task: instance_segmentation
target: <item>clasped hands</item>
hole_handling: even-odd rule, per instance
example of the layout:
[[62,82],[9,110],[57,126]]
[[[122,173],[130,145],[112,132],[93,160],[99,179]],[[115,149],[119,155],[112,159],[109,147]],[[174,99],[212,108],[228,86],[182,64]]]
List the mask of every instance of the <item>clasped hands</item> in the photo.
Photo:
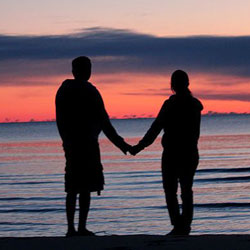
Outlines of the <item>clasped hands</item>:
[[124,154],[127,154],[128,151],[131,155],[135,156],[137,154],[142,150],[144,149],[138,144],[133,146],[132,146],[128,144],[126,144],[126,146],[124,150],[122,150]]

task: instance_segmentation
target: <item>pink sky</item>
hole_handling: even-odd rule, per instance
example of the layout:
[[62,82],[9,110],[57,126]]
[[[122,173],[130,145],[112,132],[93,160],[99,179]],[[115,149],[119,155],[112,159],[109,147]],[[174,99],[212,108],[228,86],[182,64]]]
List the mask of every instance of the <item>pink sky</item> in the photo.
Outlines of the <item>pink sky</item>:
[[[169,87],[169,76],[177,67],[185,70],[190,74],[191,89],[194,95],[201,99],[205,107],[204,113],[209,111],[222,112],[250,112],[250,36],[250,25],[244,25],[250,23],[250,2],[245,0],[231,1],[200,1],[196,0],[184,1],[179,0],[171,1],[129,0],[124,2],[111,0],[103,1],[92,0],[54,1],[22,1],[14,0],[0,3],[0,20],[2,24],[0,31],[0,46],[2,50],[0,58],[0,103],[1,107],[0,122],[9,121],[49,120],[55,118],[54,99],[57,89],[65,78],[71,78],[71,61],[74,57],[84,54],[90,56],[93,61],[93,74],[91,81],[101,92],[107,109],[111,117],[142,116],[155,116],[164,100],[171,94]],[[86,37],[89,31],[91,35],[91,43]],[[202,36],[202,39],[196,38],[189,40],[194,36]],[[37,35],[34,39],[29,35]],[[215,36],[215,40],[210,36]]]

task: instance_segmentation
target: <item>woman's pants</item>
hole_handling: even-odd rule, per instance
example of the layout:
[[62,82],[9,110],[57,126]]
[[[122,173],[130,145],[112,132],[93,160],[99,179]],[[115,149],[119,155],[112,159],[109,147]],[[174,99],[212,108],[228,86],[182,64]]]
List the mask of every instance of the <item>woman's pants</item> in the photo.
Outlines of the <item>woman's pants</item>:
[[[162,168],[163,186],[165,193],[166,201],[171,222],[172,225],[176,226],[180,225],[190,227],[193,217],[193,193],[192,189],[194,176],[198,163],[199,159],[198,152],[191,152],[190,154],[180,155],[170,155],[166,152],[163,152],[162,161]],[[180,183],[182,204],[182,213],[180,213],[178,200],[177,197],[178,183]]]

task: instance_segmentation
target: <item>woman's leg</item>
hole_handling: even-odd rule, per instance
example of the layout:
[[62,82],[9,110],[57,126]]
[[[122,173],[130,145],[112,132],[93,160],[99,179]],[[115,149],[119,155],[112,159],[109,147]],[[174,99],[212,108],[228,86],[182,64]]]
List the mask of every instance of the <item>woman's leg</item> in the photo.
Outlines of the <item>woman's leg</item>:
[[176,228],[179,222],[180,215],[178,199],[177,200],[178,180],[177,175],[175,169],[175,168],[169,158],[169,157],[166,156],[165,152],[163,152],[162,163],[162,168],[163,186],[165,193],[165,197],[169,214],[171,223]]
[[191,230],[191,225],[193,217],[193,190],[192,190],[194,175],[198,164],[198,160],[196,160],[190,164],[186,164],[185,169],[186,170],[181,171],[180,178],[179,178],[181,190],[182,206],[182,213],[181,217],[182,217],[183,230],[187,232],[188,235]]
[[177,193],[178,185],[177,178],[173,175],[168,175],[168,176],[164,181],[164,188],[166,201],[171,223],[175,228],[179,222],[180,213],[179,209],[179,205],[177,197]]
[[193,181],[193,175],[191,175],[185,176],[185,175],[180,178],[181,193],[182,203],[182,222],[185,227],[190,227],[192,222],[193,216],[193,193],[192,189]]

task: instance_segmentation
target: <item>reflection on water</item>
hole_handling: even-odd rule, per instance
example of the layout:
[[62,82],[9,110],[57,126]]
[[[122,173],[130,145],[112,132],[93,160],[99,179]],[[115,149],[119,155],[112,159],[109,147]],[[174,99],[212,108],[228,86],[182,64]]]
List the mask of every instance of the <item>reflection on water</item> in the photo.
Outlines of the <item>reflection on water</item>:
[[[65,235],[66,223],[64,206],[65,198],[63,182],[64,158],[60,142],[56,136],[54,140],[42,140],[4,141],[0,143],[0,183],[1,187],[0,206],[0,236],[48,236]],[[160,165],[161,151],[160,138],[150,147],[135,157],[122,155],[113,145],[103,137],[100,141],[106,181],[106,185],[101,197],[93,194],[88,226],[91,230],[99,232],[99,235],[120,234],[164,234],[169,231],[171,227],[166,208],[161,181]],[[206,134],[202,136],[200,142],[200,164],[195,179],[194,187],[195,199],[195,213],[193,225],[193,234],[211,233],[250,233],[250,199],[249,195],[250,185],[250,134],[232,134],[215,135]],[[134,145],[140,138],[132,136],[127,140]]]

